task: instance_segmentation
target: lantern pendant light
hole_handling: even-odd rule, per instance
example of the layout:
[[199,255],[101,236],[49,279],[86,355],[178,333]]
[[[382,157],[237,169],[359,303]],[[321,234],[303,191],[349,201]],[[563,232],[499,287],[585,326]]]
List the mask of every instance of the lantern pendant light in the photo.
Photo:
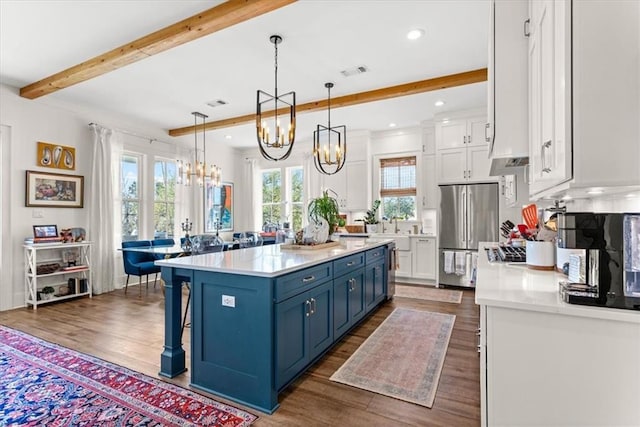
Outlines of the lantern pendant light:
[[[262,156],[268,160],[277,161],[287,159],[291,153],[295,139],[296,125],[296,119],[295,115],[296,101],[294,91],[278,95],[278,44],[282,42],[282,37],[278,35],[272,35],[269,40],[275,45],[275,91],[273,95],[261,90],[257,90],[256,123],[256,130],[258,145]],[[268,117],[273,117],[273,121],[270,127],[267,121]],[[271,106],[272,111],[264,111],[265,107]],[[288,121],[288,126],[284,121]]]
[[328,121],[326,126],[318,124],[316,130],[313,134],[314,148],[313,147],[314,162],[316,169],[321,173],[327,175],[332,175],[337,173],[343,168],[346,158],[346,126],[344,125],[331,127],[331,108],[330,99],[331,101],[330,91],[334,84],[329,82],[324,84],[328,91]]
[[[178,162],[177,183],[191,186],[192,178],[194,176],[199,186],[203,186],[207,175],[206,166],[206,120],[208,116],[199,112],[192,112],[194,119],[194,164],[187,162],[186,164],[179,160]],[[220,187],[222,171],[221,168],[215,165],[210,165],[210,178],[213,186]],[[198,158],[198,118],[202,119],[203,158],[200,162]]]

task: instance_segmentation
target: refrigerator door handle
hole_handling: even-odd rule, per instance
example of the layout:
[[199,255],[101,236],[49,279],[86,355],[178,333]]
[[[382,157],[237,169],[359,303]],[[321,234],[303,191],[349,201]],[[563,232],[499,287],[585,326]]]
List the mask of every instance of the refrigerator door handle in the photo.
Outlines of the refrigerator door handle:
[[467,245],[468,248],[472,248],[472,243],[474,239],[474,227],[473,229],[474,221],[474,213],[475,207],[473,203],[473,193],[469,188],[469,193],[468,202],[469,206],[468,213],[468,222]]
[[466,226],[467,228],[467,197],[466,192],[464,189],[461,193],[461,214],[459,217],[460,226],[459,229],[462,235],[461,236],[460,243],[463,245],[460,247],[466,247],[467,233]]

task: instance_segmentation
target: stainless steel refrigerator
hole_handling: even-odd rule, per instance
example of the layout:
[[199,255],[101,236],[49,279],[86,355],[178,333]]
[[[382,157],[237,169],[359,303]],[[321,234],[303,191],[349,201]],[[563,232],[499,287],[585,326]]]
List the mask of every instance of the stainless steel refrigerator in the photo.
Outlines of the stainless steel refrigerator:
[[478,251],[478,244],[482,241],[493,242],[498,241],[499,221],[499,191],[497,183],[482,184],[439,185],[440,193],[439,220],[439,284],[470,287],[475,287],[476,270]]

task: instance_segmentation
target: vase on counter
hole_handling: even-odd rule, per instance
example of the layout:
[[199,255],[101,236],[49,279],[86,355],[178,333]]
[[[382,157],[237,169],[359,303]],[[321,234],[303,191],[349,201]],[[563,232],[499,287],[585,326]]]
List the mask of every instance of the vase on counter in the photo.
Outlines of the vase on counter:
[[365,225],[366,231],[366,233],[376,233],[377,231],[377,224],[367,224]]

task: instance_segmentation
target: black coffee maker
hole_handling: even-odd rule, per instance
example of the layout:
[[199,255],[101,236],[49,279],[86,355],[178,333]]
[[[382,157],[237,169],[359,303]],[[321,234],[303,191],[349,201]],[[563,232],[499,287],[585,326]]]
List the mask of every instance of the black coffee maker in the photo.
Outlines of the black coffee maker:
[[594,213],[580,212],[578,213],[562,213],[558,215],[558,247],[584,250],[583,258],[585,275],[585,283],[581,286],[568,286],[560,292],[567,303],[640,310],[640,214],[618,213]]

